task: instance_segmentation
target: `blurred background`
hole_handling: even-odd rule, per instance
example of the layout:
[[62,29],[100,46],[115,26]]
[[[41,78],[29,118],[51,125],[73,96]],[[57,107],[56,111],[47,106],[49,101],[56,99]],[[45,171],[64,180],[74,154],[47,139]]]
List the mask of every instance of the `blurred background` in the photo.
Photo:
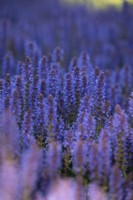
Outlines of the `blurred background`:
[[[124,0],[97,0],[99,1],[95,0],[63,0],[69,3],[73,3],[88,4],[89,6],[93,6],[97,8],[106,8],[106,7],[111,5],[114,6],[121,7],[122,4]],[[133,0],[128,0],[129,3],[133,3]]]
[[32,46],[39,56],[51,51],[59,45],[65,52],[64,61],[64,65],[68,65],[68,64],[73,56],[78,56],[82,51],[86,51],[90,56],[92,64],[104,67],[109,67],[113,68],[117,66],[120,67],[128,62],[128,64],[133,64],[133,39],[132,35],[133,29],[133,5],[132,7],[133,0],[126,1],[120,0],[68,0],[31,0],[33,1],[24,0],[20,1],[16,0],[1,0],[0,13],[0,62],[2,62],[2,57],[10,54],[18,60],[23,61],[27,53],[27,44],[32,42]]

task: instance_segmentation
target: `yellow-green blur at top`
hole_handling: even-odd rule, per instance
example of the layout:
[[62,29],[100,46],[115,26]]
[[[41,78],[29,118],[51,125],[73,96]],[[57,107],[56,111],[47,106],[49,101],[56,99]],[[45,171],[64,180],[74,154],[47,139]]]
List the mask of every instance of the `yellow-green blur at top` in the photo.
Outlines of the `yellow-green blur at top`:
[[[65,1],[69,3],[81,3],[90,4],[98,8],[103,8],[107,6],[111,5],[115,6],[120,7],[124,1],[125,0],[63,0],[61,1]],[[127,2],[132,3],[133,3],[133,0],[127,0]]]

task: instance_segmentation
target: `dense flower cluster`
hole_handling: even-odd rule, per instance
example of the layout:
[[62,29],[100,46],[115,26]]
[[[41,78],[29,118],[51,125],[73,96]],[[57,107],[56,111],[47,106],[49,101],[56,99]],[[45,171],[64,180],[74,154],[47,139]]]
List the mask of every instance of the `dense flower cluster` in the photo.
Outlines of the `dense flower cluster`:
[[[14,30],[9,30],[9,21],[5,19],[1,21],[0,50],[0,136],[0,200],[48,200],[53,199],[86,200],[133,200],[133,77],[133,41],[132,36],[133,24],[128,22],[129,18],[133,19],[132,8],[127,4],[124,5],[122,11],[111,10],[105,11],[98,11],[88,12],[83,6],[68,8],[58,3],[56,9],[52,0],[49,5],[46,9],[52,8],[54,13],[50,13],[49,20],[44,16],[46,22],[45,27],[39,29],[33,33],[31,28],[36,21],[32,25],[28,27],[21,22],[20,26],[25,27],[26,34],[22,36],[14,24]],[[45,38],[46,49],[52,49],[54,45],[59,44],[64,48],[57,47],[50,53],[43,54],[43,48],[38,48],[37,44],[42,36]],[[80,53],[79,57],[73,57],[69,65],[67,63],[76,47]],[[110,13],[114,14],[115,21],[110,18]],[[29,41],[27,36],[31,37],[35,42]],[[90,53],[82,52],[82,49],[85,49]],[[56,21],[57,28],[54,33],[55,23]],[[31,20],[27,12],[27,20]],[[78,38],[79,40],[78,44],[74,44]],[[10,26],[14,23],[12,19]],[[95,19],[99,17],[98,21]]]

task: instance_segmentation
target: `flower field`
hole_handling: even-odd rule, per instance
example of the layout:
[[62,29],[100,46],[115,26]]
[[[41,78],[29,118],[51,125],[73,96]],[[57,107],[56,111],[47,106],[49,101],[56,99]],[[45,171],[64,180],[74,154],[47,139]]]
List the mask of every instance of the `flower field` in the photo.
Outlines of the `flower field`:
[[14,2],[2,0],[0,18],[0,200],[133,200],[133,6],[124,1],[122,8],[118,10],[112,7],[102,10],[88,8],[84,5],[68,5],[57,0],[46,0],[38,0],[38,6],[35,0],[30,3],[25,0],[21,2],[13,0]]

